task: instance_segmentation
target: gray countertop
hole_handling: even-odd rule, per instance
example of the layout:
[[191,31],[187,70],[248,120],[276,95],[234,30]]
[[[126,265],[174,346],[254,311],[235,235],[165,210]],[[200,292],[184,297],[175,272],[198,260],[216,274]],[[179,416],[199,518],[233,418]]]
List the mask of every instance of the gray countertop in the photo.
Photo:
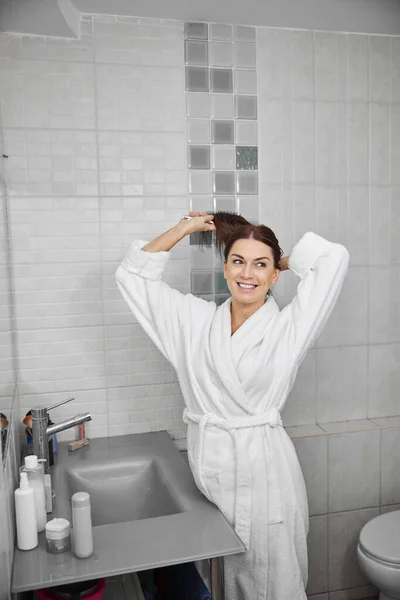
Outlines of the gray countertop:
[[162,472],[174,494],[179,496],[181,512],[152,518],[93,526],[94,553],[88,559],[77,559],[71,551],[55,555],[47,553],[44,533],[39,534],[39,546],[31,551],[15,550],[11,592],[15,593],[158,567],[239,553],[244,551],[244,546],[221,512],[198,491],[187,463],[176,448],[166,432],[152,433],[94,439],[89,446],[68,454],[66,442],[60,444],[56,463],[51,469],[52,483],[56,496],[52,513],[48,515],[48,520],[57,517],[64,517],[71,520],[65,473],[66,466],[71,469],[96,461],[104,464],[108,461],[128,456],[140,459],[148,456],[155,448]]

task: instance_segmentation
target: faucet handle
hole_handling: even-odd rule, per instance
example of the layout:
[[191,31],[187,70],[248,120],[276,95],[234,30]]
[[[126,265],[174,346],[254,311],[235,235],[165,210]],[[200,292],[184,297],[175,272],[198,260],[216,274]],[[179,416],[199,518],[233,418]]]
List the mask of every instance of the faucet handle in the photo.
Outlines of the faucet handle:
[[47,408],[47,411],[49,411],[60,406],[65,404],[69,402],[74,400],[75,398],[76,397],[71,397],[67,399],[53,405]]

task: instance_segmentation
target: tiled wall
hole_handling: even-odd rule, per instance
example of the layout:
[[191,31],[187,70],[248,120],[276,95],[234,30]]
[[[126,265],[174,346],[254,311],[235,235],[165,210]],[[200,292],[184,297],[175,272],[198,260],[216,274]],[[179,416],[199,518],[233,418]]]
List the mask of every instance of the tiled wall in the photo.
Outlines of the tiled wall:
[[18,424],[19,408],[19,401],[17,393],[16,387],[13,402],[14,408],[11,423],[9,428],[8,451],[2,466],[0,449],[0,530],[1,534],[0,543],[0,600],[9,600],[14,548],[15,531],[14,528],[14,498],[13,494],[14,490],[17,486],[17,477],[19,462],[20,450]]
[[[256,61],[256,31],[255,27],[234,26],[226,24],[185,23],[185,76],[188,154],[188,188],[190,209],[197,211],[237,211],[253,222],[257,222],[259,209],[258,194],[258,145]],[[196,238],[191,249],[191,292],[208,300],[214,300],[219,304],[225,301],[229,294],[223,274],[221,262],[212,250],[200,251],[195,247]]]
[[[55,410],[54,421],[89,409],[94,419],[88,426],[88,436],[114,435],[167,428],[178,443],[185,438],[180,391],[175,373],[154,347],[129,312],[116,286],[114,273],[133,238],[150,239],[175,223],[188,211],[186,161],[183,23],[101,17],[84,19],[82,40],[69,42],[39,38],[0,36],[2,102],[5,144],[7,152],[6,174],[10,190],[10,219],[13,244],[14,280],[20,366],[21,417],[33,404],[47,405],[74,394],[77,401]],[[187,239],[177,248],[167,270],[166,280],[183,292],[189,292],[189,244]],[[60,435],[61,440],[76,435],[70,430]]]
[[[395,463],[400,447],[399,422],[384,419],[398,413],[398,360],[400,352],[399,290],[400,238],[396,233],[400,215],[399,199],[400,49],[399,38],[258,29],[256,39],[256,76],[246,74],[240,85],[240,70],[253,72],[255,67],[236,62],[235,46],[253,47],[255,41],[234,39],[242,29],[208,27],[207,45],[178,22],[84,17],[82,40],[68,41],[0,35],[0,90],[7,155],[6,174],[11,196],[10,220],[13,245],[14,281],[20,364],[21,414],[34,404],[49,404],[74,393],[77,402],[58,409],[54,420],[90,409],[89,436],[129,433],[167,428],[182,448],[186,432],[181,420],[182,400],[176,377],[129,314],[114,282],[114,272],[132,238],[152,238],[188,212],[188,181],[207,181],[206,193],[191,193],[193,209],[209,209],[237,207],[274,228],[287,254],[303,232],[312,229],[349,247],[352,261],[349,276],[331,320],[304,363],[283,415],[297,448],[307,482],[311,513],[309,593],[318,600],[354,600],[375,593],[360,575],[354,560],[354,544],[363,522],[400,501],[400,485]],[[242,204],[240,189],[231,194],[216,194],[211,186],[216,172],[242,174],[234,154],[240,146],[258,147],[259,203],[253,203],[258,194],[247,194]],[[190,271],[220,271],[221,265],[183,240],[173,251],[165,280],[183,292],[191,290]],[[188,68],[209,77],[214,69],[233,70],[233,91],[186,91]],[[212,144],[212,121],[248,125],[258,137],[236,138],[232,144]],[[257,119],[239,119],[233,109],[236,97],[250,94],[256,78]],[[280,304],[284,305],[295,291],[295,279],[284,272],[275,293]],[[212,296],[221,290],[212,277],[192,291]],[[190,63],[207,50],[207,64],[185,64],[185,42],[200,44],[186,54]],[[217,31],[231,31],[229,40],[215,39]],[[344,433],[348,423],[332,424],[349,419],[355,432]],[[207,147],[203,151],[187,154],[191,145]],[[207,134],[196,143],[186,136]],[[204,127],[188,126],[192,121],[204,121]]]
[[[285,252],[289,254],[294,244],[305,231],[313,230],[329,239],[345,244],[352,256],[349,273],[334,313],[302,367],[293,393],[285,408],[284,423],[290,425],[365,419],[399,414],[398,392],[400,385],[398,365],[400,349],[400,237],[398,233],[400,218],[400,128],[400,38],[296,31],[272,30],[260,28],[257,37],[257,60],[260,194],[260,219],[275,230]],[[282,273],[276,294],[280,303],[285,304],[293,294],[296,282],[290,273]]]
[[16,483],[17,466],[19,459],[19,438],[18,434],[19,404],[16,385],[17,375],[14,361],[15,351],[15,344],[13,322],[13,309],[12,282],[10,274],[10,265],[11,259],[9,241],[7,189],[4,181],[3,136],[1,116],[0,110],[0,291],[0,411],[6,416],[9,423],[7,429],[3,430],[0,437],[0,600],[8,600],[12,569],[12,563],[14,548],[14,524],[13,493]]
[[312,436],[303,436],[299,428],[290,429],[306,482],[310,516],[310,530],[308,538],[309,558],[309,581],[307,592],[313,600],[344,600],[377,598],[377,591],[368,582],[358,567],[356,554],[359,532],[364,524],[379,514],[400,509],[400,479],[398,475],[398,457],[400,446],[400,418],[379,419],[363,430],[349,425],[347,433],[326,433],[320,430]]

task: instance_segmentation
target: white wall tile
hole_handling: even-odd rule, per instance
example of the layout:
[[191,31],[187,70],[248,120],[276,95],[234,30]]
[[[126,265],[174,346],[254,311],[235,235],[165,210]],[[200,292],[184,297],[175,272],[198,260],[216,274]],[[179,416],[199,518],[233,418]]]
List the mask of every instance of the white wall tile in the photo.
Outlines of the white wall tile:
[[353,265],[362,265],[367,266],[369,263],[369,223],[370,219],[369,212],[369,188],[366,186],[350,186],[352,187],[338,189],[338,242],[342,243],[348,250],[350,254],[350,263]]
[[[380,431],[366,431],[360,432],[329,436],[329,458],[328,469],[329,491],[329,503],[328,508],[330,513],[379,506],[380,502],[380,466],[379,462],[380,452]],[[343,456],[346,456],[346,469],[343,468]]]
[[271,184],[278,184],[283,182],[283,158],[282,154],[283,146],[283,117],[282,103],[278,100],[268,100],[263,103],[263,110],[260,112],[258,120],[259,132],[259,157],[260,183]]
[[370,186],[369,190],[370,202],[370,226],[369,231],[370,265],[376,266],[379,265],[387,265],[391,263],[391,242],[392,236],[397,237],[395,230],[392,230],[391,217],[391,196],[389,187],[380,187]]
[[291,186],[271,185],[266,184],[264,180],[264,173],[262,168],[259,173],[260,181],[260,221],[267,224],[273,230],[279,241],[281,247],[286,253],[290,253],[294,243],[292,229],[293,231],[293,191]]
[[[328,510],[328,482],[327,478],[328,470],[328,436],[317,436],[293,439],[293,443],[297,453],[304,477],[307,491],[309,510],[310,516],[327,514]],[[314,590],[318,592],[324,590]]]
[[391,120],[390,125],[390,166],[389,164],[390,171],[391,183],[394,185],[399,185],[400,181],[400,104],[392,104],[390,107]]
[[368,584],[357,563],[356,550],[359,534],[362,528],[366,523],[379,514],[379,508],[371,508],[367,509],[343,512],[329,515],[328,536],[329,534],[329,571],[330,591],[334,591]]
[[394,186],[391,190],[391,263],[400,263],[400,236],[396,235],[400,228],[400,188]]
[[[285,426],[293,426],[311,423],[315,420],[316,410],[316,351],[310,350],[307,355],[299,370],[292,390],[288,397],[284,408],[282,412],[282,416]],[[284,279],[285,273],[281,278]]]
[[400,342],[400,265],[389,265],[391,266],[370,267],[370,289],[369,300],[370,304],[369,321],[369,326],[370,344],[383,344],[395,342]]
[[400,344],[390,344],[386,345],[372,345],[369,350],[369,397],[368,418],[391,416],[399,414],[399,407],[398,390],[400,386],[400,376],[398,367],[400,358]]
[[309,31],[293,31],[291,36],[292,42],[292,98],[299,100],[312,100],[314,97],[314,46],[313,33]]
[[298,241],[302,235],[309,231],[315,231],[316,225],[315,187],[307,185],[293,187],[293,204],[294,226],[294,244]]
[[330,102],[315,102],[315,132],[316,136],[315,143],[315,180],[316,184],[336,184],[338,179],[338,104]]
[[381,480],[381,501],[382,505],[400,503],[400,476],[398,466],[398,462],[400,438],[400,428],[394,429],[386,429],[382,430],[382,448],[381,469],[382,473]]
[[294,177],[293,181],[298,184],[311,184],[315,182],[315,148],[314,125],[314,104],[310,102],[303,102],[297,101],[293,103],[293,149]]
[[368,344],[368,300],[369,276],[367,267],[350,267],[336,305],[326,325],[317,341],[317,347],[358,346]]
[[318,101],[338,101],[338,34],[327,32],[314,32],[314,54],[315,100]]
[[365,102],[369,101],[368,88],[368,37],[363,35],[347,35],[347,55],[348,59],[347,70],[348,101]]
[[288,93],[291,94],[292,80],[291,49],[291,42],[292,36],[290,31],[268,28],[257,28],[257,75],[259,95],[260,101],[269,98],[286,98]]
[[367,417],[367,347],[363,346],[341,347],[317,350],[317,374],[318,388],[317,405],[317,422],[322,422],[342,421],[352,419],[361,419]]
[[348,103],[348,183],[358,185],[368,185],[369,181],[368,148],[368,129],[368,103],[355,103]]
[[390,184],[390,106],[381,104],[370,103],[370,184],[375,185],[385,185]]
[[310,518],[309,531],[307,540],[308,546],[308,560],[309,576],[306,590],[308,594],[312,594],[328,590],[328,516],[314,516]]
[[385,36],[369,36],[369,98],[371,102],[390,102],[390,38]]
[[400,39],[397,37],[390,37],[391,49],[391,69],[390,73],[391,79],[391,102],[396,103],[400,102]]

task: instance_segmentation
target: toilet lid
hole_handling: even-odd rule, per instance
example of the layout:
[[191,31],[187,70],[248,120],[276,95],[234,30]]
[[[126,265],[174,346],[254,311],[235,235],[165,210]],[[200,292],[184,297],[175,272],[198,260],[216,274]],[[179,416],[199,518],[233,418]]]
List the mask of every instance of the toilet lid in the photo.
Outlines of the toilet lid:
[[371,555],[383,561],[400,564],[400,510],[381,515],[374,518],[363,527],[360,533],[359,541],[361,546]]

